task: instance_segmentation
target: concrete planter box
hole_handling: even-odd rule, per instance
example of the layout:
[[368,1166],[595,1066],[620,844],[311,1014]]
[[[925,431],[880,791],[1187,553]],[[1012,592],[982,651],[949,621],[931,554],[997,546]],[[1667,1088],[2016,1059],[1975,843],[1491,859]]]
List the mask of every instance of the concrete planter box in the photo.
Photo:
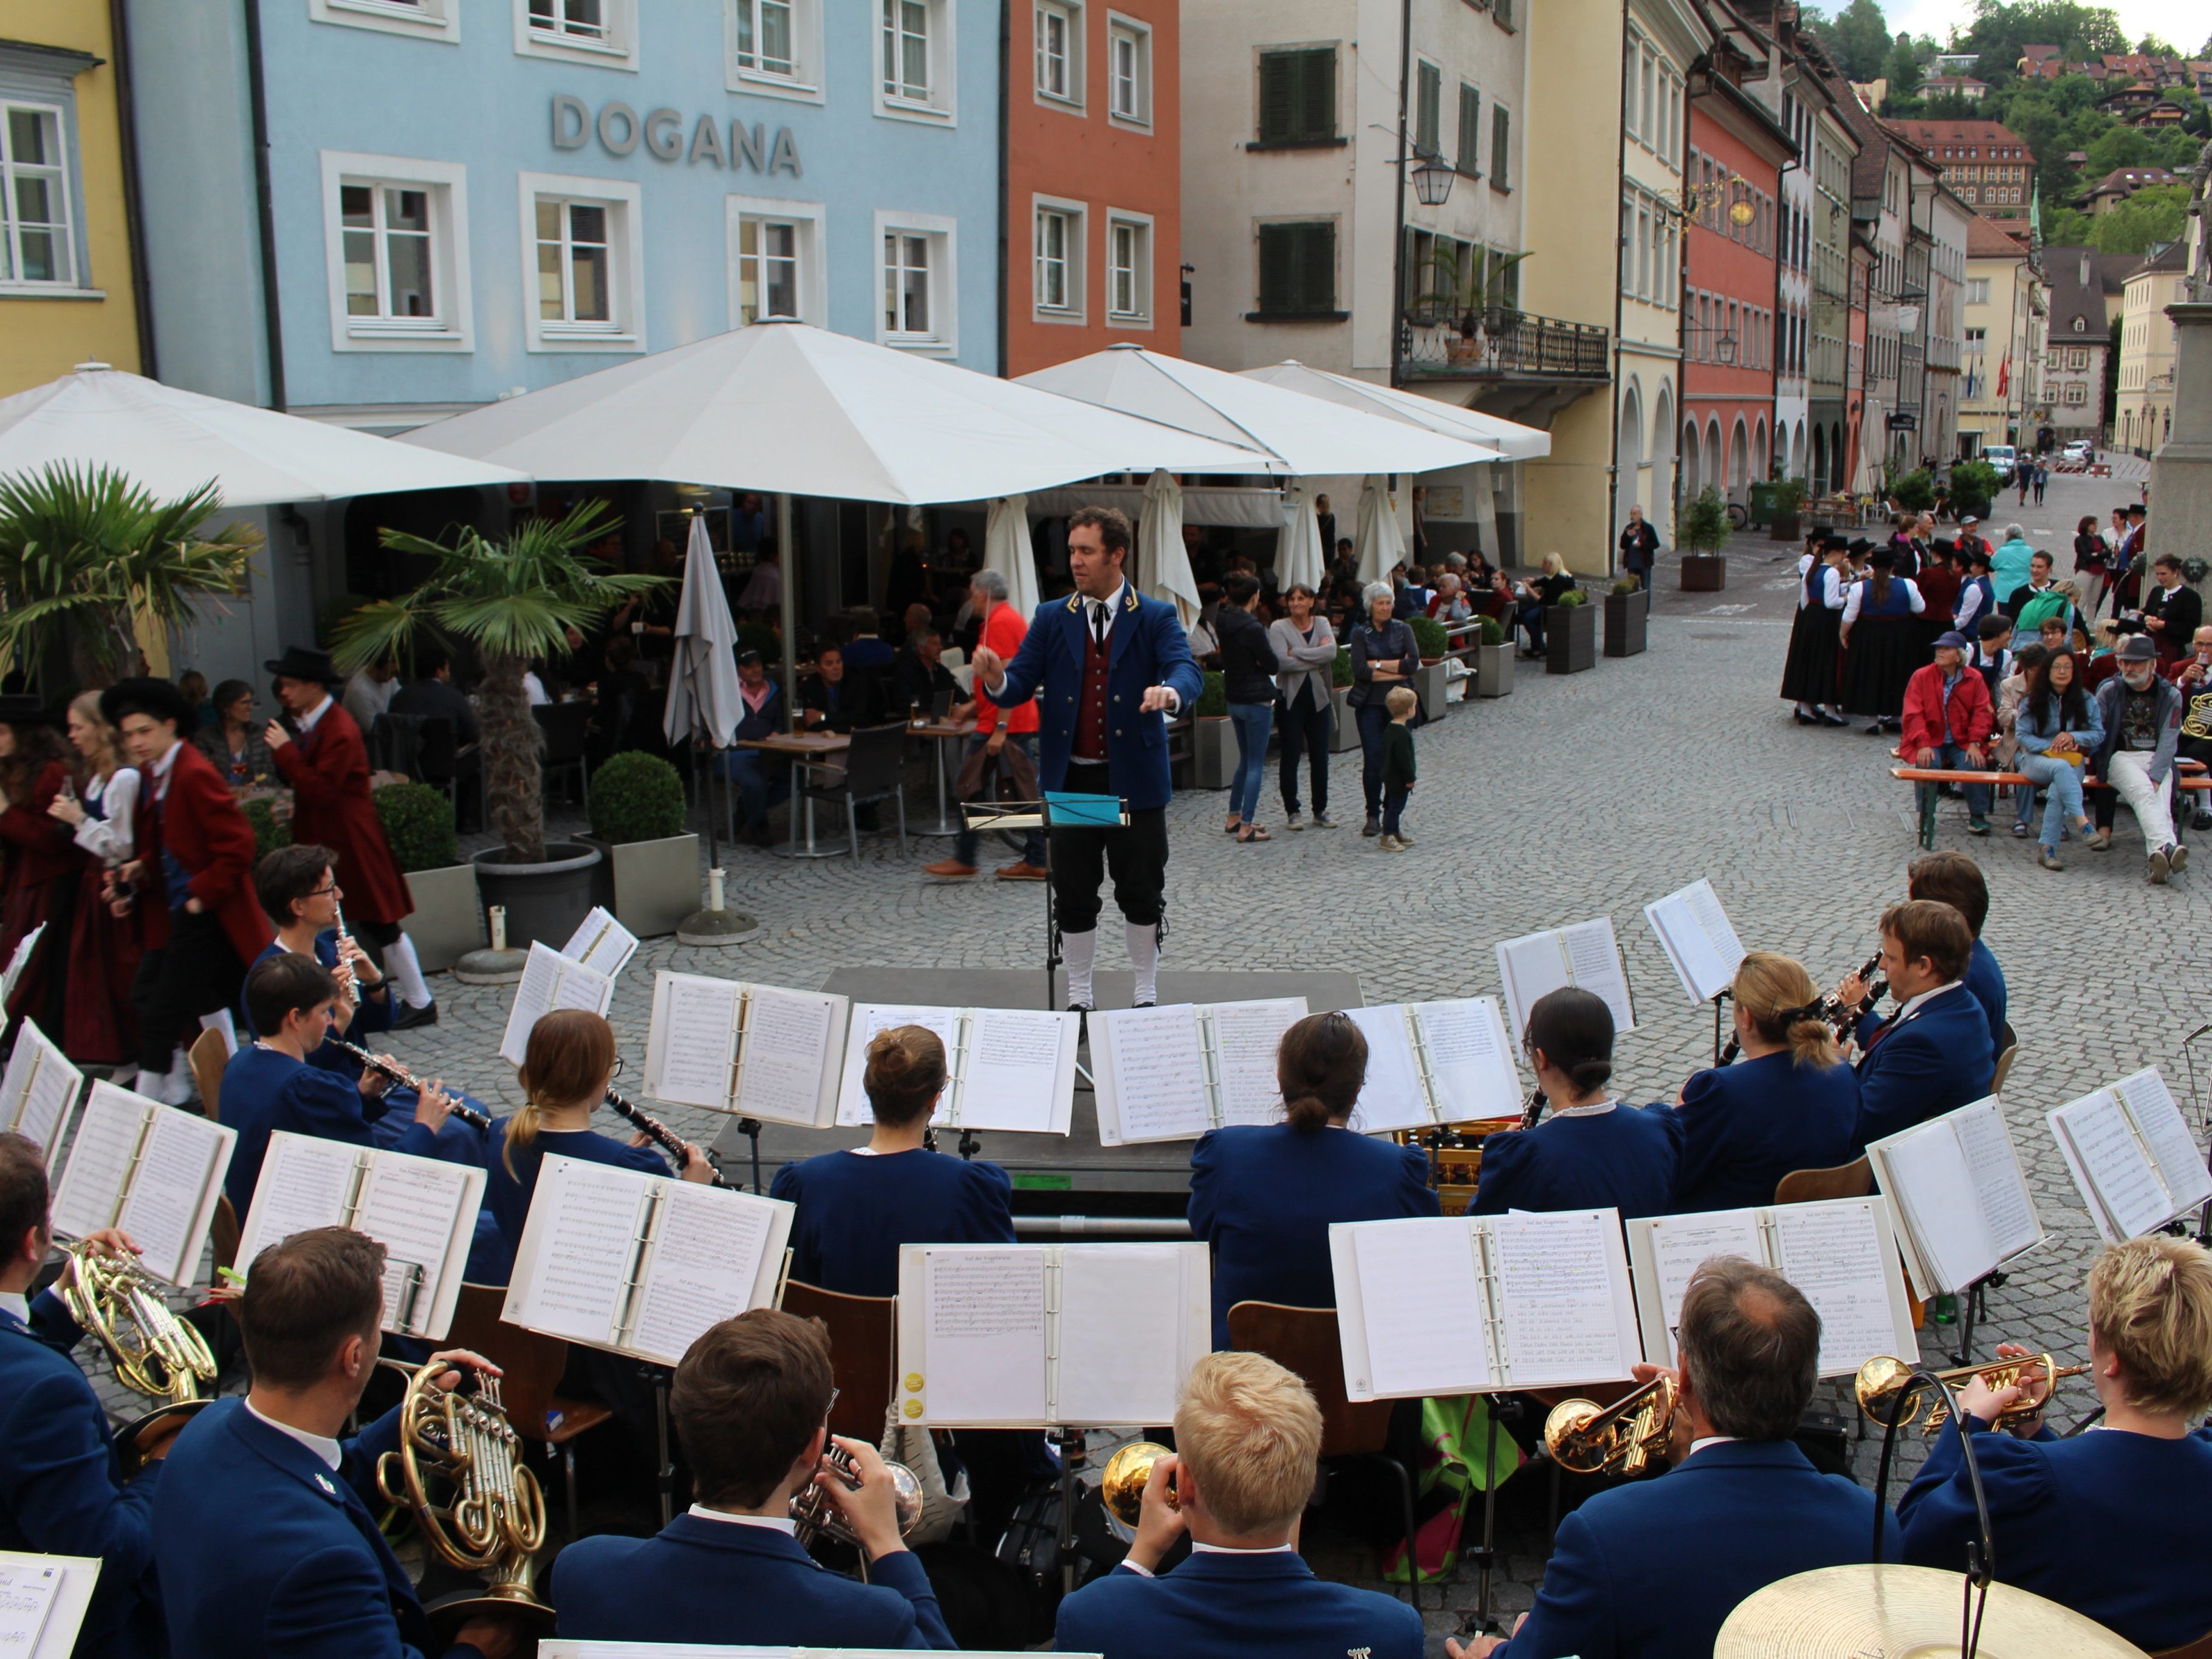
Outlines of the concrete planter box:
[[1232,721],[1226,716],[1198,716],[1194,722],[1194,782],[1196,788],[1224,791],[1230,787],[1237,765],[1237,749]]
[[1510,637],[1504,642],[1494,645],[1481,645],[1477,647],[1475,692],[1480,698],[1496,698],[1510,695],[1514,688],[1515,647]]
[[702,908],[702,887],[699,867],[698,835],[688,834],[639,842],[610,843],[587,835],[579,839],[601,851],[602,862],[593,869],[593,902],[612,912],[622,925],[641,939],[672,933],[684,919]]
[[1648,589],[1625,595],[1607,594],[1604,599],[1604,634],[1603,653],[1608,657],[1626,657],[1641,653],[1646,650],[1650,597]]
[[1355,713],[1348,703],[1351,687],[1338,687],[1332,690],[1333,720],[1329,747],[1331,754],[1340,754],[1359,750],[1360,743]]
[[1442,720],[1448,710],[1446,690],[1448,682],[1444,659],[1425,660],[1416,673],[1411,684],[1419,700],[1420,714],[1425,721]]
[[471,863],[405,874],[412,911],[405,921],[405,931],[414,944],[422,968],[428,974],[449,969],[460,957],[489,943],[477,892],[476,867]]
[[1547,668],[1547,674],[1570,674],[1594,668],[1597,654],[1597,607],[1589,604],[1547,607],[1546,611]]
[[1685,553],[1679,561],[1679,588],[1686,592],[1717,592],[1725,589],[1726,561],[1723,556]]

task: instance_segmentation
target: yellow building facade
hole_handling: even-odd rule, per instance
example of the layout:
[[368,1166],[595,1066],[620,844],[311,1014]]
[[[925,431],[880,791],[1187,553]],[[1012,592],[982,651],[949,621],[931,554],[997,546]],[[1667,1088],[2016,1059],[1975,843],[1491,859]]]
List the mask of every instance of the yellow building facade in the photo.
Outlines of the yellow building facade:
[[56,379],[88,359],[143,373],[125,137],[127,118],[108,0],[0,0],[0,397]]

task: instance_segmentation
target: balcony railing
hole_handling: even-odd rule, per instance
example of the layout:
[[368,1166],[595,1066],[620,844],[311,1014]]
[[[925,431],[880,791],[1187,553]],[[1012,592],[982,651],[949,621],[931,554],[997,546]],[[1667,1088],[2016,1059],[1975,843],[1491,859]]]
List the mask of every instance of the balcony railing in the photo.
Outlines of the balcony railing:
[[1399,354],[1401,374],[1407,378],[1604,382],[1610,375],[1610,331],[1607,327],[1559,320],[1521,312],[1494,312],[1449,319],[1419,311],[1401,316]]

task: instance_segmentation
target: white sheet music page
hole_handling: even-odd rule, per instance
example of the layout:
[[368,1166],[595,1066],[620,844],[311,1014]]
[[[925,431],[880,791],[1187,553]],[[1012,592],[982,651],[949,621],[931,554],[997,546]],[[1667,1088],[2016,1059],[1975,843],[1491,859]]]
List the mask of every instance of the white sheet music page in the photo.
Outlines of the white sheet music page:
[[625,1346],[661,1364],[676,1364],[696,1338],[713,1325],[749,1310],[760,1274],[775,1200],[679,1181],[668,1181],[662,1188],[658,1226],[641,1268],[642,1281],[635,1317]]
[[225,1172],[236,1132],[181,1109],[154,1113],[136,1172],[116,1224],[142,1247],[141,1264],[155,1277],[180,1286],[189,1285],[195,1275],[205,1231],[203,1218],[210,1211],[211,1189]]
[[1504,1364],[1515,1388],[1592,1382],[1626,1378],[1642,1354],[1632,1340],[1634,1321],[1621,1249],[1617,1211],[1514,1213],[1490,1218],[1497,1276],[1496,1292],[1504,1330]]
[[580,1008],[604,1014],[611,1000],[613,980],[579,963],[569,960],[540,941],[533,941],[514,994],[500,1050],[501,1056],[517,1067],[524,1062],[529,1035],[539,1018],[556,1008]]
[[1093,1030],[1103,1035],[1104,1082],[1119,1127],[1119,1139],[1123,1144],[1198,1138],[1212,1127],[1206,1085],[1206,1063],[1195,1006],[1175,1003],[1146,1009],[1113,1010],[1092,1015]]
[[376,1152],[361,1188],[353,1228],[386,1245],[389,1261],[415,1264],[422,1269],[422,1282],[404,1328],[404,1334],[441,1337],[446,1328],[434,1314],[447,1278],[460,1266],[451,1260],[457,1249],[465,1255],[468,1242],[461,1224],[465,1209],[472,1232],[475,1206],[469,1204],[469,1171],[457,1164],[388,1152]]
[[549,1154],[544,1158],[503,1316],[513,1323],[601,1347],[612,1346],[654,1179],[641,1172]]
[[[1668,1364],[1680,1363],[1675,1337],[1683,1296],[1702,1263],[1715,1256],[1731,1255],[1761,1263],[1765,1260],[1756,1209],[1747,1208],[1655,1218],[1649,1222],[1654,1272],[1663,1322]],[[1643,1334],[1648,1352],[1657,1352],[1659,1334],[1646,1328]]]
[[27,1015],[20,1020],[15,1044],[0,1082],[0,1121],[38,1145],[43,1157],[51,1164],[63,1121],[82,1089],[84,1076]]
[[1385,1398],[1444,1395],[1497,1387],[1474,1226],[1463,1218],[1428,1218],[1350,1224],[1370,1376],[1350,1383],[1353,1391]]
[[1905,1218],[1919,1255],[1934,1282],[1916,1289],[1958,1294],[1996,1267],[2001,1257],[1995,1237],[1983,1212],[1977,1183],[1959,1132],[1947,1118],[1938,1118],[1880,1144],[1890,1179],[1883,1187]]
[[54,1632],[59,1642],[46,1641],[64,1598],[62,1592],[72,1571],[96,1578],[101,1565],[97,1559],[41,1557],[11,1553],[0,1556],[0,1655],[10,1659],[39,1659],[42,1655],[65,1656],[71,1652],[82,1607],[67,1632]]
[[270,1134],[255,1190],[243,1227],[237,1261],[248,1265],[262,1248],[311,1228],[346,1224],[348,1204],[355,1191],[355,1172],[368,1150],[313,1136],[277,1130]]
[[926,1315],[924,1396],[930,1422],[1043,1425],[1048,1421],[1046,1274],[1045,1247],[934,1247],[926,1250],[923,1278]]
[[1426,1049],[1431,1082],[1440,1118],[1449,1123],[1517,1115],[1522,1108],[1518,1079],[1497,1000],[1486,996],[1417,1004],[1411,1010]]
[[12,995],[18,981],[47,925],[42,921],[22,938],[3,969],[0,969],[0,1004],[4,1004]]
[[638,948],[641,941],[604,908],[595,906],[559,953],[611,979],[617,978]]
[[2063,1135],[2090,1191],[2085,1194],[2101,1208],[2117,1239],[2133,1238],[2155,1230],[2175,1212],[2176,1207],[2151,1160],[2146,1156],[2118,1095],[2106,1088],[2051,1113],[2051,1121]]
[[1163,1322],[1164,1310],[1181,1310],[1187,1295],[1184,1279],[1191,1253],[1173,1244],[1103,1244],[1061,1246],[1057,1420],[1066,1425],[1146,1424],[1172,1422],[1178,1393],[1189,1364],[1178,1340],[1180,1318]]
[[[960,1008],[912,1005],[854,1005],[850,1014],[836,1120],[840,1127],[866,1127],[873,1121],[863,1085],[868,1044],[879,1031],[904,1025],[920,1024],[935,1032],[945,1045],[948,1068],[957,1068],[959,1022],[962,1012]],[[943,1122],[943,1101],[930,1119],[933,1126]]]
[[1693,1003],[1708,1002],[1729,988],[1746,952],[1708,879],[1702,879],[1645,906],[1645,915]]
[[2176,1212],[2199,1206],[2212,1195],[2212,1170],[2158,1070],[2148,1068],[2120,1081],[2115,1088],[2154,1162]]
[[66,1166],[53,1196],[50,1217],[55,1231],[74,1239],[112,1225],[120,1209],[142,1133],[154,1114],[165,1109],[157,1103],[100,1079],[94,1085],[77,1123]]
[[805,1127],[827,1127],[823,1111],[825,1073],[838,1056],[833,1050],[839,1000],[830,995],[754,984],[742,1047],[737,1109],[744,1115]]
[[1960,1140],[1984,1219],[2000,1263],[2040,1242],[2043,1235],[2000,1102],[1993,1096],[1948,1114]]
[[1498,943],[1496,949],[1511,1039],[1517,1044],[1525,1031],[1530,1010],[1537,1000],[1552,991],[1575,983],[1559,930],[1549,930]]
[[1559,930],[1570,961],[1575,985],[1602,998],[1612,1012],[1617,1034],[1634,1030],[1632,1000],[1611,918],[1601,917]]
[[1284,1107],[1275,1067],[1282,1035],[1309,1012],[1304,997],[1214,1004],[1209,1009],[1219,1085],[1221,1121],[1224,1125],[1270,1125],[1282,1121]]
[[663,970],[656,974],[645,1090],[656,1101],[727,1112],[732,1109],[731,1091],[741,996],[745,988],[735,981]]
[[972,1012],[969,1029],[969,1052],[958,1103],[958,1121],[963,1127],[1037,1133],[1066,1133],[1073,1086],[1073,1048],[1078,1015],[1051,1011],[982,1008]]
[[1357,1132],[1371,1134],[1434,1122],[1407,1027],[1404,1005],[1392,1005],[1343,1010],[1367,1038],[1369,1053],[1364,1081],[1349,1125]]
[[1775,1264],[1815,1309],[1821,1319],[1820,1375],[1853,1374],[1869,1358],[1893,1354],[1912,1359],[1909,1328],[1900,1341],[1885,1272],[1884,1249],[1869,1200],[1776,1206],[1772,1212],[1780,1260]]

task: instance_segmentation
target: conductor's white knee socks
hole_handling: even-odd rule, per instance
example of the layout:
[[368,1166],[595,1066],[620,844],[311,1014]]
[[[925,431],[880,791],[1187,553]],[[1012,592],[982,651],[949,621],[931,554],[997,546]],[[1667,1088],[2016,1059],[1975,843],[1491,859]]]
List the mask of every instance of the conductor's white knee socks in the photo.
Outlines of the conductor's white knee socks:
[[1091,1007],[1094,1006],[1093,974],[1097,942],[1096,930],[1081,933],[1062,933],[1063,954],[1069,980],[1068,995],[1071,1006]]
[[1125,923],[1125,935],[1134,975],[1132,1005],[1140,1006],[1156,1003],[1158,947],[1158,924]]

